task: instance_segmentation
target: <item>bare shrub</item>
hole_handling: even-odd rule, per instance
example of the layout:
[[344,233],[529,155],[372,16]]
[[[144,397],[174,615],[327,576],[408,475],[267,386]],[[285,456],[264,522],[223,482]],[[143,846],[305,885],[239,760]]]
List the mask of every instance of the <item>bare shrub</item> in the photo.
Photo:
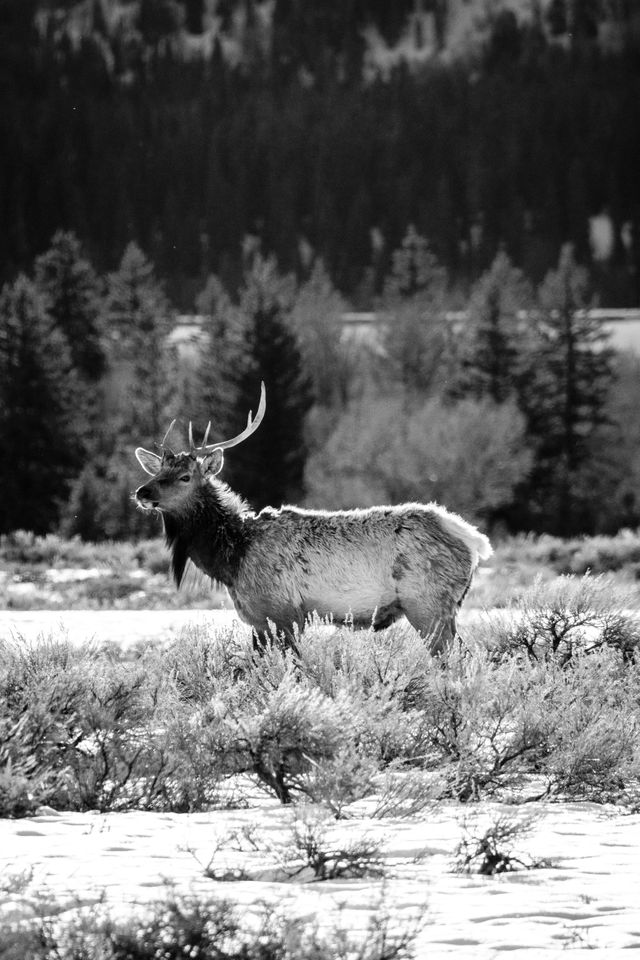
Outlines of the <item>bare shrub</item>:
[[432,700],[428,708],[433,741],[440,752],[439,766],[448,782],[448,793],[464,801],[495,794],[533,774],[536,794],[547,793],[600,800],[635,800],[640,786],[640,754],[638,749],[640,669],[636,663],[626,663],[619,651],[604,646],[590,651],[574,652],[568,661],[550,656],[545,659],[504,655],[498,662],[485,650],[476,647],[463,656],[453,655],[442,671],[431,678]]
[[375,807],[371,811],[369,815],[376,819],[411,817],[435,809],[438,799],[446,790],[446,783],[442,778],[418,769],[403,769],[400,764],[391,764],[385,771],[382,778],[378,778]]
[[532,587],[524,591],[508,611],[490,615],[475,636],[481,635],[498,654],[526,653],[533,661],[553,657],[566,664],[578,650],[590,652],[606,645],[621,650],[627,659],[633,657],[640,642],[640,617],[633,609],[637,604],[629,592],[622,590],[608,577],[586,575],[580,578],[562,576],[547,584],[538,577]]
[[205,626],[191,624],[185,627],[179,638],[165,650],[156,652],[153,667],[156,672],[172,679],[177,694],[185,703],[206,704],[243,676],[251,667],[251,657],[248,646],[249,632],[236,622],[228,627],[213,630]]
[[571,574],[582,575],[589,573],[595,575],[617,571],[627,568],[637,574],[640,569],[640,535],[637,530],[623,530],[614,536],[599,536],[587,537],[566,541],[566,555],[563,559],[557,558],[555,564],[557,571],[562,574]]
[[371,757],[380,765],[386,765],[398,759],[409,760],[422,755],[424,748],[423,722],[420,708],[429,673],[437,668],[438,661],[431,656],[423,640],[405,624],[395,624],[388,630],[377,632],[340,628],[318,635],[312,627],[300,639],[299,669],[313,686],[317,685],[331,698],[341,697],[350,704],[353,740],[359,755]]
[[432,666],[433,660],[423,640],[408,624],[400,622],[383,631],[355,630],[349,625],[325,625],[319,620],[314,620],[298,640],[300,671],[314,684],[330,696],[347,687],[357,688],[361,695],[375,694],[381,689],[402,701],[421,686],[425,674]]
[[300,790],[301,777],[306,774],[314,763],[334,756],[344,740],[348,724],[349,708],[344,698],[331,699],[300,681],[291,670],[277,687],[265,686],[251,687],[257,699],[240,710],[235,703],[235,713],[230,711],[228,721],[239,758],[238,763],[243,770],[255,774],[261,784],[274,793],[282,803],[292,803],[293,791]]
[[314,924],[289,917],[280,912],[258,904],[253,922],[247,923],[246,915],[240,915],[237,906],[226,900],[199,900],[193,897],[171,895],[168,900],[157,904],[151,913],[128,920],[116,920],[105,911],[82,912],[55,923],[47,919],[30,926],[16,926],[4,929],[0,950],[0,960],[97,960],[208,960],[328,960],[410,960],[414,955],[413,947],[419,924],[396,931],[388,912],[381,903],[371,920],[366,934],[362,939],[338,927],[322,935]]
[[333,756],[315,761],[310,766],[309,770],[298,779],[298,790],[311,800],[329,809],[336,819],[343,819],[350,804],[371,795],[375,790],[378,765],[372,758],[361,755],[352,743],[344,743],[337,750]]
[[309,870],[315,880],[322,881],[341,879],[358,879],[384,876],[384,864],[381,852],[381,844],[370,839],[362,838],[347,842],[331,840],[326,815],[304,811],[294,820],[292,831],[292,858],[284,866],[290,877],[295,877]]
[[10,725],[5,721],[0,721],[0,818],[11,818],[27,816],[33,813],[46,795],[46,786],[44,774],[36,772],[36,762],[32,757],[24,756],[20,748],[16,748],[15,740],[19,737],[20,722]]
[[432,759],[432,766],[445,766],[444,774],[448,782],[447,793],[463,801],[477,799],[498,787],[526,767],[529,758],[538,754],[543,744],[539,712],[539,694],[540,674],[521,670],[516,662],[495,663],[482,648],[475,648],[472,652],[454,651],[441,671],[435,671],[429,678],[430,686],[424,709],[426,715],[428,736],[438,755]]
[[637,747],[640,722],[638,711],[639,672],[637,666],[625,667],[616,652],[604,648],[588,656],[580,655],[573,657],[570,670],[556,669],[555,673],[549,672],[544,719],[546,726],[544,768],[549,779],[549,789],[552,793],[584,797],[594,800],[636,799],[640,790],[640,754]]
[[4,701],[10,760],[38,789],[38,801],[69,809],[122,809],[152,806],[161,791],[160,782],[168,773],[168,759],[158,747],[152,734],[154,727],[153,715],[160,692],[149,681],[141,665],[120,663],[94,648],[73,648],[68,643],[52,641],[22,648],[7,645],[0,680],[0,691]]
[[23,870],[7,872],[0,876],[0,893],[4,895],[9,895],[16,896],[28,889],[33,880],[34,870],[33,866],[29,866]]
[[222,717],[216,714],[215,708],[188,707],[183,704],[177,704],[168,710],[162,712],[159,718],[162,725],[157,735],[158,747],[165,751],[171,765],[171,775],[163,778],[157,804],[164,809],[180,812],[192,812],[209,809],[221,803],[220,788],[222,782],[237,771],[239,765],[236,746],[232,740],[229,726]]
[[516,855],[513,850],[514,842],[521,839],[528,834],[536,821],[534,817],[515,819],[504,816],[499,816],[481,833],[467,826],[463,837],[455,852],[456,869],[460,872],[473,873],[490,876],[522,869],[532,869],[550,866],[548,860],[535,860]]

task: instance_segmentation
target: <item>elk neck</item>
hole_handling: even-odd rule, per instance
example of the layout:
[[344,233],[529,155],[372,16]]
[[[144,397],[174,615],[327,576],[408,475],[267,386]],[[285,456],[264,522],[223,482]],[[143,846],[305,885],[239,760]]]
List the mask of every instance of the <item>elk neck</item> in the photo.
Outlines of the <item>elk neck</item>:
[[189,505],[189,509],[179,515],[167,514],[163,516],[166,541],[171,553],[171,568],[176,585],[180,587],[184,574],[187,560],[191,560],[206,575],[226,586],[232,585],[237,575],[240,562],[246,549],[247,535],[244,520],[252,515],[243,501],[221,481],[211,480],[202,486]]

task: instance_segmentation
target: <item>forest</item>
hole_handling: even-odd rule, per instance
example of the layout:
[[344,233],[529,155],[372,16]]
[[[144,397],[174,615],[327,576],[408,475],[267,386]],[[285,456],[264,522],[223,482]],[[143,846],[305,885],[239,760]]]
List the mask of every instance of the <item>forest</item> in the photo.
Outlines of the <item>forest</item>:
[[[0,530],[59,531],[93,541],[150,535],[150,521],[135,511],[130,494],[139,481],[132,448],[160,441],[172,417],[201,431],[212,418],[214,437],[240,430],[265,380],[269,410],[261,430],[229,459],[224,478],[256,507],[290,501],[328,507],[437,499],[495,532],[608,533],[639,524],[638,363],[611,350],[604,332],[586,311],[591,305],[630,306],[640,300],[640,110],[640,46],[630,6],[624,42],[605,50],[598,41],[603,4],[575,1],[533,5],[538,14],[524,21],[506,9],[485,24],[482,43],[456,57],[436,54],[418,68],[402,63],[376,75],[367,69],[366,24],[392,44],[416,5],[371,3],[307,5],[277,2],[266,33],[263,3],[214,4],[223,31],[207,55],[186,56],[185,38],[203,36],[209,4],[203,2],[69,3],[5,0],[0,5],[0,207],[5,228],[0,235],[0,485]],[[362,345],[345,338],[341,318],[350,308],[376,311],[377,338]],[[178,350],[174,335],[177,312],[200,314],[203,328],[195,351]],[[589,236],[590,219],[605,212],[614,238],[606,257],[596,255]],[[446,47],[446,3],[430,4],[438,43]]]
[[[411,223],[427,238],[463,297],[501,246],[536,284],[556,262],[561,245],[572,241],[581,260],[590,257],[589,218],[606,210],[614,225],[615,246],[595,277],[602,302],[611,307],[638,303],[640,196],[636,162],[640,152],[640,26],[632,5],[620,4],[620,45],[605,50],[593,40],[608,4],[587,0],[537,4],[538,16],[523,20],[507,9],[493,16],[473,52],[435,56],[412,68],[402,62],[385,73],[368,70],[363,31],[368,22],[391,44],[416,4],[328,0],[318,5],[277,1],[267,32],[258,1],[213,4],[223,28],[208,53],[190,54],[183,44],[200,36],[206,4],[201,0],[147,0],[125,4],[97,2],[47,4],[42,0],[4,0],[0,6],[0,209],[5,227],[0,238],[0,279],[11,279],[43,252],[57,228],[76,231],[99,270],[114,270],[126,244],[133,240],[151,256],[175,306],[186,312],[210,271],[233,289],[240,283],[242,239],[254,234],[285,270],[302,271],[310,255],[321,258],[340,292],[365,310],[381,288],[391,257]],[[448,3],[429,3],[437,27]]]
[[136,446],[160,444],[171,419],[178,418],[169,445],[185,444],[189,420],[198,435],[211,419],[213,441],[239,432],[256,406],[261,379],[267,387],[267,414],[258,432],[228,457],[224,478],[255,507],[292,502],[330,508],[431,499],[471,517],[495,533],[527,530],[557,534],[608,533],[640,523],[636,494],[640,472],[637,412],[640,397],[639,358],[613,351],[600,321],[589,314],[592,292],[589,275],[570,244],[563,245],[557,263],[535,287],[502,250],[472,287],[466,313],[447,311],[450,278],[425,239],[411,225],[393,256],[376,308],[375,335],[362,340],[344,335],[345,300],[318,259],[304,280],[281,270],[273,254],[264,254],[255,238],[244,239],[242,284],[233,295],[213,273],[195,299],[202,326],[193,344],[177,342],[175,313],[150,260],[136,243],[127,245],[115,272],[99,275],[73,233],[58,230],[46,252],[0,294],[0,484],[0,533],[24,528],[39,533],[56,531],[94,541],[149,536],[156,528],[135,507],[130,496],[142,479],[132,452]]

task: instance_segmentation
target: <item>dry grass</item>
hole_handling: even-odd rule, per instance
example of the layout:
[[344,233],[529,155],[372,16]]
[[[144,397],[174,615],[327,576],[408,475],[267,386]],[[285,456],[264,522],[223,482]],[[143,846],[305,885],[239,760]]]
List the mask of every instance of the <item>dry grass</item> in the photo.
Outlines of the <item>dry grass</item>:
[[433,658],[415,632],[402,623],[379,633],[311,624],[299,640],[299,656],[275,647],[256,659],[248,631],[195,629],[167,648],[142,647],[124,658],[116,649],[75,648],[61,640],[30,647],[6,642],[0,652],[0,796],[3,816],[20,816],[42,801],[60,808],[196,810],[220,803],[225,781],[242,773],[286,805],[312,798],[338,818],[351,816],[351,808],[376,794],[379,807],[410,813],[445,796],[469,802],[490,796],[526,799],[541,794],[636,803],[639,793],[640,668],[636,657],[640,623],[622,595],[603,578],[584,577],[534,584],[508,612],[489,614],[443,658]]

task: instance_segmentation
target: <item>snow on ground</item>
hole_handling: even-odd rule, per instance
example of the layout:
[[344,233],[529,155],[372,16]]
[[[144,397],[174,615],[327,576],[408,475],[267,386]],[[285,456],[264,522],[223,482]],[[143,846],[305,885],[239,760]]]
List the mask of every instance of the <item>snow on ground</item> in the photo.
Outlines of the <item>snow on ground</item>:
[[[264,903],[290,914],[353,931],[366,929],[369,918],[384,904],[399,927],[411,927],[420,920],[416,957],[488,960],[505,951],[522,958],[574,956],[599,954],[608,958],[640,956],[640,816],[616,807],[586,803],[556,804],[541,803],[517,807],[485,803],[475,805],[437,804],[420,816],[385,820],[366,818],[326,822],[327,842],[333,847],[365,837],[381,843],[384,877],[314,882],[307,870],[292,878],[292,825],[300,812],[252,792],[248,794],[247,807],[194,814],[149,813],[59,813],[44,807],[32,818],[0,821],[0,942],[3,923],[59,909],[60,900],[71,909],[98,903],[103,895],[116,911],[136,911],[173,890],[235,900],[249,912]],[[141,639],[170,639],[189,622],[219,625],[232,619],[231,611],[141,611],[1,612],[0,636],[35,640],[63,626],[72,641],[111,640],[127,645]],[[504,814],[514,818],[536,816],[532,829],[512,843],[515,856],[545,861],[546,867],[490,877],[455,872],[455,850],[467,831],[475,836]],[[204,869],[210,862],[217,877],[239,870],[246,880],[210,879]],[[245,828],[252,830],[253,842],[248,841]]]
[[[202,611],[190,609],[140,610],[6,610],[0,610],[0,640],[20,639],[31,643],[49,635],[64,636],[73,644],[112,642],[126,648],[143,641],[167,642],[178,638],[185,627],[191,625],[216,629],[238,621],[234,609],[219,609]],[[462,611],[459,621],[462,626],[476,616],[482,616],[477,610]]]
[[66,636],[72,644],[112,642],[128,647],[142,641],[167,641],[177,638],[187,624],[221,627],[235,620],[234,610],[218,610],[206,611],[169,609],[160,610],[0,610],[0,639],[21,639],[29,643],[52,634]]
[[[600,950],[607,957],[640,955],[640,815],[626,815],[616,808],[585,803],[536,805],[538,818],[531,832],[517,841],[517,854],[550,861],[551,866],[492,877],[455,873],[455,850],[464,832],[464,824],[479,819],[482,829],[499,815],[528,816],[532,810],[485,803],[474,809],[447,802],[423,816],[394,820],[361,819],[329,823],[328,843],[343,843],[364,837],[382,842],[386,878],[312,882],[308,871],[291,880],[281,866],[291,843],[292,820],[300,813],[269,800],[254,800],[248,808],[195,814],[125,813],[56,813],[46,808],[33,818],[0,821],[0,877],[33,871],[26,890],[0,895],[0,923],[48,909],[46,895],[37,909],[38,892],[52,894],[70,909],[99,903],[103,894],[119,915],[167,895],[168,890],[232,899],[248,912],[264,903],[286,914],[319,921],[321,928],[336,924],[352,932],[365,929],[371,913],[380,909],[381,897],[399,929],[420,922],[416,953],[417,958],[471,957],[484,960],[506,950],[515,957],[559,957],[566,950]],[[208,879],[204,869],[210,861],[217,872],[240,866],[247,879],[233,881]],[[238,842],[239,831],[248,826],[253,831],[253,844]]]

